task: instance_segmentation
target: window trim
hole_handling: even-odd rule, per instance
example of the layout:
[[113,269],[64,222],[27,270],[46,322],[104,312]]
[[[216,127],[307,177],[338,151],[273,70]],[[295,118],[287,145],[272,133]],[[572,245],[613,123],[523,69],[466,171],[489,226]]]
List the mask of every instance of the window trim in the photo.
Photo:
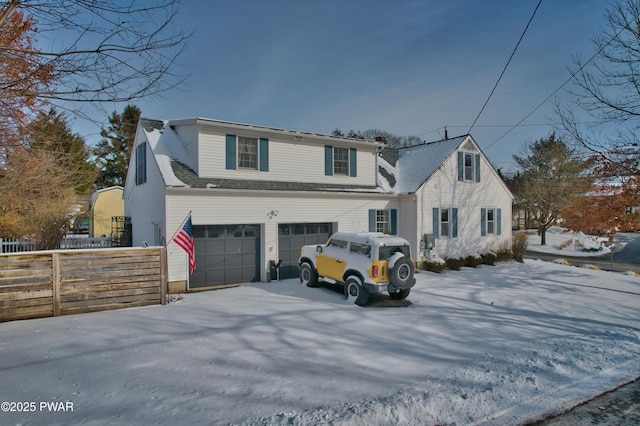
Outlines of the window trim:
[[[237,168],[244,170],[259,170],[259,139],[257,138],[238,135],[237,138]],[[246,150],[248,146],[249,150]]]
[[334,175],[343,176],[350,176],[350,170],[349,149],[342,147],[333,147],[333,171]]

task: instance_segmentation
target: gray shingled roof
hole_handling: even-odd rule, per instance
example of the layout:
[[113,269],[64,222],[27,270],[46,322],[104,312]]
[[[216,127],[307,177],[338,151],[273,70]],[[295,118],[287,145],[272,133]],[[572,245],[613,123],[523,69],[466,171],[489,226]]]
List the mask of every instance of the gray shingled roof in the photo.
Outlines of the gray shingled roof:
[[380,192],[379,188],[374,185],[368,186],[356,185],[316,183],[274,181],[235,179],[206,178],[200,177],[189,167],[178,161],[172,159],[171,166],[173,171],[177,178],[192,188],[209,188],[253,190],[294,191],[322,191],[345,192]]

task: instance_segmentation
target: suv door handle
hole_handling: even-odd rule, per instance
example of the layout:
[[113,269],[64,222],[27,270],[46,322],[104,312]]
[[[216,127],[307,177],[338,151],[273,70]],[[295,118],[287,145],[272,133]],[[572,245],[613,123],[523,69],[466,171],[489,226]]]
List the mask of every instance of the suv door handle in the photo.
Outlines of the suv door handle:
[[339,263],[343,263],[343,260],[339,259],[336,259],[336,262]]

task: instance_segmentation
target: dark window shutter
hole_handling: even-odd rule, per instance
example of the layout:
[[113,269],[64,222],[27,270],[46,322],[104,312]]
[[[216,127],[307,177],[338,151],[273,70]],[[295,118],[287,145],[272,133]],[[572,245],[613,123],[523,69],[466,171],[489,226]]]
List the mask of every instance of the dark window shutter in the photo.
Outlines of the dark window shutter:
[[440,237],[440,212],[439,208],[433,208],[433,229],[432,231],[435,239]]
[[369,209],[369,231],[371,232],[375,232],[376,230],[376,210],[374,209]]
[[464,153],[460,151],[459,150],[457,154],[458,176],[458,181],[464,181]]
[[499,207],[497,210],[497,224],[496,233],[497,235],[501,235],[501,210]]
[[397,209],[391,209],[390,212],[391,232],[393,235],[397,235]]
[[486,236],[486,227],[487,229],[486,222],[486,216],[487,212],[485,208],[481,208],[481,236]]
[[476,182],[480,182],[480,165],[481,159],[479,154],[476,154],[475,157],[475,180]]
[[325,175],[328,176],[332,176],[333,174],[333,147],[328,145],[325,145]]
[[237,159],[236,150],[236,136],[228,134],[226,136],[226,169],[231,170],[236,170],[236,157]]
[[451,233],[452,238],[457,238],[458,236],[458,209],[456,208],[451,208],[452,212]]
[[269,140],[266,138],[259,138],[259,170],[263,172],[269,172],[269,150],[268,146]]
[[350,172],[350,176],[352,177],[356,177],[357,175],[357,149],[355,148],[350,148],[349,154],[350,168],[349,166]]

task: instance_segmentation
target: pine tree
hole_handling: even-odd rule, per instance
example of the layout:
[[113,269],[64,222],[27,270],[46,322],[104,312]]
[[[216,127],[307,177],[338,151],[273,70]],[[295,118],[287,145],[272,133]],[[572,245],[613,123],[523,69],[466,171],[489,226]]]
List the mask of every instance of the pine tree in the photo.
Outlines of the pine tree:
[[128,164],[134,139],[138,121],[142,112],[136,105],[127,105],[121,115],[114,111],[109,118],[109,128],[100,130],[103,138],[94,149],[94,154],[97,158],[97,164],[100,169],[100,174],[96,181],[97,187],[101,188],[116,185],[124,185],[127,173]]
[[95,165],[90,162],[90,151],[87,147],[84,138],[71,130],[64,113],[59,113],[51,107],[47,113],[41,112],[27,125],[27,140],[25,144],[31,152],[40,151],[45,151],[53,155],[59,165],[69,172],[69,186],[78,194],[86,194],[94,189],[93,185],[97,171]]
[[587,162],[583,160],[560,139],[553,133],[548,137],[526,145],[522,156],[513,155],[514,160],[522,171],[521,175],[514,184],[514,193],[518,203],[537,224],[542,245],[546,245],[546,231],[559,220],[565,207],[574,202],[577,198],[584,197],[592,188],[592,179],[586,174]]

